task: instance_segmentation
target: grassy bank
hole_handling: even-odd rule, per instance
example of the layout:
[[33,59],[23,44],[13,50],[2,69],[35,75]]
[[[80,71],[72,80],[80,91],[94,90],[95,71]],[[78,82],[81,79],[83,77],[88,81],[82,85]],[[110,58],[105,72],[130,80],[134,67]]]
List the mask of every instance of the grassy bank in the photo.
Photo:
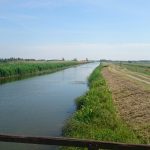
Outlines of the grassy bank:
[[[102,67],[102,66],[96,68],[89,78],[89,91],[83,96],[77,99],[76,103],[77,105],[77,110],[72,117],[67,123],[63,131],[63,135],[69,137],[81,138],[88,139],[93,139],[105,141],[112,141],[130,143],[140,143],[136,136],[131,129],[125,125],[117,115],[112,99],[111,94],[101,73]],[[66,149],[72,149],[70,148],[63,148]],[[71,148],[74,149],[76,148]]]
[[16,61],[14,62],[1,62],[0,65],[0,79],[4,79],[8,78],[24,76],[29,75],[34,75],[43,73],[47,73],[52,72],[75,65],[79,64],[82,62],[72,61],[53,61],[55,62],[47,61]]
[[125,68],[131,71],[138,72],[143,74],[150,75],[150,60],[144,61],[145,60],[141,61],[117,61],[105,60],[100,61],[106,64],[109,64],[107,63],[111,64],[115,64],[121,67],[121,68]]
[[142,73],[148,75],[150,75],[150,65],[148,64],[131,64],[127,63],[129,64],[121,64],[121,67],[126,68],[129,70],[136,72]]

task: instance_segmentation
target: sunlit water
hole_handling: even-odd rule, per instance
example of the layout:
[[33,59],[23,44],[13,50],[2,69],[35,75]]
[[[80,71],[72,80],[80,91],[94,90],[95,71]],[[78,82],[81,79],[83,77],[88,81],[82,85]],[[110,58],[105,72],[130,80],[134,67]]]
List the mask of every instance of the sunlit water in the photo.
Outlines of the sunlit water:
[[[99,63],[90,63],[92,64],[87,64],[74,67],[61,71],[51,74],[40,76],[30,78],[5,84],[0,85],[0,133],[11,134],[23,135],[30,136],[61,136],[62,129],[66,121],[72,114],[75,110],[75,99],[85,93],[88,89],[87,82],[87,78],[94,69]],[[57,147],[47,146],[34,145],[24,144],[4,143],[0,142],[0,150],[27,150],[31,149],[34,150],[51,150],[58,149]]]

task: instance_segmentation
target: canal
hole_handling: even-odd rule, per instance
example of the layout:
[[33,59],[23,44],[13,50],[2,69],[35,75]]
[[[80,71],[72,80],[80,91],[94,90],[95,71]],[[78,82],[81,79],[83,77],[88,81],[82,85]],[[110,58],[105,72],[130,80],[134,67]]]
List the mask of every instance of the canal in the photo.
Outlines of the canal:
[[[90,63],[86,64],[77,66],[54,73],[30,78],[12,82],[0,85],[0,133],[7,134],[13,134],[31,136],[61,136],[63,126],[68,118],[72,115],[76,108],[75,105],[75,99],[84,94],[88,90],[87,79],[90,74],[96,67],[100,63]],[[32,145],[24,144],[6,143],[0,142],[0,150],[30,150],[28,149],[37,150],[52,150],[57,149],[57,147],[49,146]]]

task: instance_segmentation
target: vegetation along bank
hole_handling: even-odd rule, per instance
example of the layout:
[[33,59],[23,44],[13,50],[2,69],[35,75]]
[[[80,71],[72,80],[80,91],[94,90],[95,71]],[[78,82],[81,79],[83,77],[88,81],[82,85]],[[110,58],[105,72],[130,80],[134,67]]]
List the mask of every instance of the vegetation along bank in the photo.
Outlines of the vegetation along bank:
[[73,61],[9,61],[7,62],[0,62],[0,80],[4,80],[2,79],[17,77],[26,76],[40,74],[54,72],[59,70],[64,69],[71,66],[80,64],[85,62]]
[[[107,85],[101,72],[103,68],[102,64],[100,66],[96,68],[89,78],[89,90],[85,95],[80,97],[76,100],[77,110],[73,115],[71,119],[69,119],[65,126],[63,130],[63,135],[69,137],[88,139],[92,139],[104,141],[113,141],[117,142],[134,143],[141,143],[141,142],[137,137],[135,134],[119,117],[113,103],[112,98],[111,92],[109,90]],[[63,148],[66,149],[76,149],[74,148]]]

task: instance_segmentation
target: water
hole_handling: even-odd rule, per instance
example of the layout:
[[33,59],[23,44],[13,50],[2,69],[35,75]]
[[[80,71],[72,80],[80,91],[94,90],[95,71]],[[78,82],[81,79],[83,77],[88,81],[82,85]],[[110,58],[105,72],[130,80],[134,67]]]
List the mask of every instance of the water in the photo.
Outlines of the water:
[[[61,136],[62,129],[66,121],[72,114],[75,110],[75,105],[74,100],[79,96],[85,93],[88,89],[87,82],[87,78],[94,69],[99,63],[92,63],[90,64],[86,64],[74,67],[61,71],[51,74],[40,76],[38,76],[22,80],[0,85],[0,133],[9,134],[13,134],[31,136]],[[25,144],[6,143],[0,142],[0,150],[27,150],[31,149],[34,150],[51,150],[58,149],[57,147]]]

